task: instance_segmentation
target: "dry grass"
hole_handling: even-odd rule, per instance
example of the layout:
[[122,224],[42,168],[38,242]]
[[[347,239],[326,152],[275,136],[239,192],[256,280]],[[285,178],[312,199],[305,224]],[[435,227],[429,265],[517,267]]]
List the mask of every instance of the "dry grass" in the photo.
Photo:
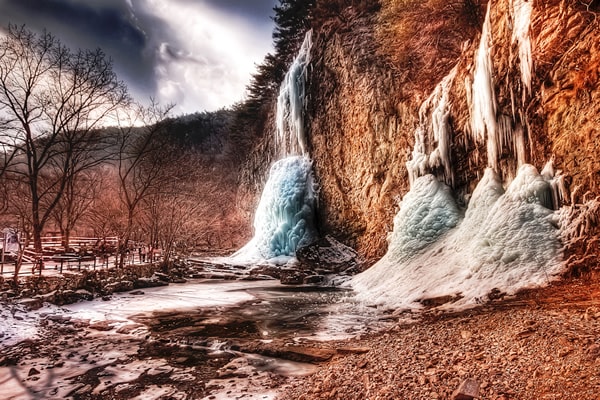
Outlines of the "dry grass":
[[420,86],[422,89],[429,90],[454,66],[460,55],[462,44],[467,40],[473,37],[480,28],[483,14],[478,2],[467,0],[444,1],[440,0],[383,0],[376,33],[377,40],[382,43],[380,51],[389,58],[399,71],[406,72],[406,80]]

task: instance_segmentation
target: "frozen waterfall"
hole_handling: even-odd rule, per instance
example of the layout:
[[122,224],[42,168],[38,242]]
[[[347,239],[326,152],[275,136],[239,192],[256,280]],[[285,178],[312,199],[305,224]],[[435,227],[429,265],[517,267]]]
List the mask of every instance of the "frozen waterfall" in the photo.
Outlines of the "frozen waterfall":
[[454,175],[452,168],[450,154],[451,137],[452,131],[448,121],[451,108],[449,100],[449,93],[457,72],[456,66],[436,87],[428,99],[423,102],[419,110],[419,125],[415,132],[415,143],[412,154],[412,159],[406,163],[411,186],[417,178],[441,168],[446,182],[453,183]]
[[464,216],[449,195],[449,189],[430,175],[419,177],[401,204],[401,208],[395,220],[387,254],[371,268],[353,278],[351,284],[358,293],[358,298],[366,302],[384,304],[391,307],[419,308],[423,300],[450,295],[456,300],[446,307],[459,308],[485,301],[492,290],[499,290],[510,294],[524,288],[545,284],[562,271],[561,246],[558,236],[558,215],[549,208],[553,203],[552,177],[540,175],[532,165],[524,165],[519,169],[516,179],[504,190],[499,175],[489,167],[472,195]]
[[275,139],[276,154],[280,157],[285,157],[291,155],[308,155],[305,133],[304,118],[306,95],[306,81],[312,44],[312,31],[308,31],[306,34],[298,54],[293,61],[281,85],[277,101],[276,120],[276,135]]
[[301,156],[291,156],[278,161],[272,166],[256,212],[254,223],[255,234],[252,240],[236,253],[233,257],[242,260],[258,260],[262,259],[285,262],[294,254],[298,246],[309,243],[316,238],[316,230],[314,225],[315,195],[315,186],[312,174],[312,164],[308,158]]
[[308,156],[305,132],[305,116],[306,102],[305,87],[312,43],[310,30],[306,35],[298,54],[292,63],[281,85],[277,103],[276,119],[275,151],[279,159],[272,166],[255,215],[253,239],[231,257],[235,260],[243,263],[267,260],[280,264],[288,261],[295,256],[297,247],[308,244],[318,238],[315,222],[316,196],[316,185],[313,177],[312,163]]
[[498,125],[496,117],[497,111],[497,102],[495,92],[495,86],[493,78],[493,65],[491,53],[492,43],[491,24],[490,15],[491,3],[488,4],[487,10],[483,26],[480,43],[476,56],[471,98],[472,103],[471,110],[471,127],[473,138],[478,142],[487,143],[488,166],[498,171],[498,157],[499,159],[501,141],[498,137]]

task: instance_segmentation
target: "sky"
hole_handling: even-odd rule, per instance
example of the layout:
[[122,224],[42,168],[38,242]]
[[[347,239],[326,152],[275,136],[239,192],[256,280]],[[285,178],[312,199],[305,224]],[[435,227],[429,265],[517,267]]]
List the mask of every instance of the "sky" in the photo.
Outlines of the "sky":
[[161,105],[176,103],[174,114],[180,114],[216,110],[242,100],[249,80],[256,67],[272,49],[273,10],[278,0],[0,0],[0,25],[3,29],[12,23],[37,31],[47,30],[71,48],[103,49],[113,61],[114,69],[120,79],[126,82],[134,98],[145,103],[153,96]]

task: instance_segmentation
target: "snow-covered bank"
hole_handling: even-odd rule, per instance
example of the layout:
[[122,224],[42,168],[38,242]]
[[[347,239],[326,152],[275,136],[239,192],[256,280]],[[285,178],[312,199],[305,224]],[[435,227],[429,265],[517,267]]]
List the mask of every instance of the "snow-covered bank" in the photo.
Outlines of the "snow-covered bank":
[[505,192],[497,174],[489,168],[473,193],[464,217],[450,196],[446,187],[430,175],[418,178],[410,192],[405,196],[395,222],[387,254],[371,268],[352,279],[351,284],[357,292],[360,300],[370,303],[381,303],[393,308],[421,308],[423,300],[444,297],[455,300],[444,307],[455,308],[470,306],[486,300],[491,292],[499,291],[510,294],[522,289],[546,284],[563,271],[562,256],[557,213],[550,209],[553,203],[553,190],[548,177],[543,177],[530,164],[520,167],[518,175]]

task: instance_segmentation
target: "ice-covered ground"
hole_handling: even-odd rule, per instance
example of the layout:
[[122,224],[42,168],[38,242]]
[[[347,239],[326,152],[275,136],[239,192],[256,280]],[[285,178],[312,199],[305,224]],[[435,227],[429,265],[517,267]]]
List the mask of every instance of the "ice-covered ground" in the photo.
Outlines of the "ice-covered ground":
[[[178,386],[192,379],[198,379],[204,368],[201,361],[196,365],[177,365],[172,359],[179,359],[172,353],[184,348],[201,359],[201,354],[226,351],[233,354],[223,346],[236,338],[229,329],[228,321],[236,326],[257,326],[241,335],[240,340],[256,340],[270,344],[272,340],[300,344],[309,342],[345,338],[373,330],[390,322],[378,310],[358,304],[348,298],[348,293],[332,288],[284,286],[276,281],[205,281],[143,290],[145,294],[124,293],[115,295],[109,301],[98,299],[62,307],[48,305],[36,311],[25,312],[21,306],[10,306],[0,309],[0,349],[3,355],[8,354],[18,362],[0,367],[0,392],[3,399],[24,399],[37,396],[36,398],[67,398],[79,391],[81,396],[91,394],[107,396],[107,393],[126,393],[133,388],[143,386],[142,392],[130,398],[145,399],[177,396],[188,390]],[[314,366],[271,357],[237,352],[223,369],[224,375],[207,383],[210,395],[207,398],[236,398],[231,396],[244,396],[249,399],[275,399],[277,389],[273,389],[273,376],[302,376],[314,372]],[[197,335],[203,326],[210,325],[216,329],[224,329],[224,339],[211,338],[208,345],[196,345],[197,351],[185,345],[173,347],[162,356],[151,351],[162,347],[150,343],[163,343],[171,338],[175,344],[182,340],[182,328],[189,326],[192,343],[203,339]],[[154,376],[170,376],[167,383],[154,385]],[[152,333],[156,327],[163,342],[156,341]],[[168,315],[170,323],[162,324],[161,316]],[[90,377],[90,384],[79,383]]]
[[371,268],[353,278],[350,285],[358,292],[358,299],[370,303],[381,303],[393,308],[419,308],[422,300],[447,296],[454,297],[455,301],[445,306],[449,308],[463,308],[487,300],[490,292],[497,290],[510,294],[522,289],[546,284],[563,271],[561,244],[559,238],[558,215],[551,209],[553,202],[553,189],[548,177],[542,177],[532,165],[523,165],[516,178],[505,191],[498,176],[492,169],[488,169],[472,195],[464,217],[450,195],[447,187],[429,175],[417,179],[401,205],[401,209],[395,219],[387,254]]

